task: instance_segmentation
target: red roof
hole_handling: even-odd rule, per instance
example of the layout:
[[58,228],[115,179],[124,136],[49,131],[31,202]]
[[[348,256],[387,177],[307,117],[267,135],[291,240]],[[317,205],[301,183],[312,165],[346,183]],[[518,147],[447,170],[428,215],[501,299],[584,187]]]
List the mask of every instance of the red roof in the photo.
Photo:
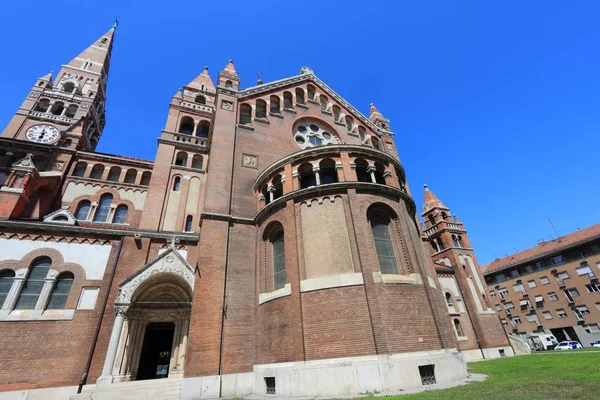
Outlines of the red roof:
[[600,238],[600,223],[591,226],[550,241],[542,242],[535,246],[506,257],[497,259],[481,267],[484,275],[513,266],[522,264],[541,257],[584,243],[596,238]]

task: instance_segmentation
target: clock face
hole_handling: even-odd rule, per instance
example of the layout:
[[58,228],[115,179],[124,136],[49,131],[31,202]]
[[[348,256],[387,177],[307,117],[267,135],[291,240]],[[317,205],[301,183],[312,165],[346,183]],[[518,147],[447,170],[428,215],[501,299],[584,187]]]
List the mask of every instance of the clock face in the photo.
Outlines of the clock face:
[[26,136],[30,141],[40,143],[49,143],[54,141],[58,138],[59,134],[58,130],[54,127],[50,125],[41,124],[30,127],[26,134]]

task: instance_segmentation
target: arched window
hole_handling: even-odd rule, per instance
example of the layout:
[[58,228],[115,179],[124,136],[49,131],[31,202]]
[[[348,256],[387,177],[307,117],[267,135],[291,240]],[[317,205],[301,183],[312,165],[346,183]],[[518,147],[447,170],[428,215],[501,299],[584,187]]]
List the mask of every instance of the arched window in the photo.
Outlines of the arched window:
[[83,162],[78,162],[73,172],[73,176],[79,177],[83,177],[85,174],[87,167],[87,163]]
[[15,272],[11,270],[5,270],[0,272],[0,309],[1,309],[10,291],[15,276]]
[[459,244],[458,240],[456,236],[457,235],[452,235],[452,239],[454,247],[460,247]]
[[392,238],[390,234],[389,225],[390,220],[387,216],[380,213],[373,213],[369,218],[379,262],[381,274],[399,274],[395,253],[393,246]]
[[445,295],[445,297],[446,303],[449,308],[453,308],[454,306],[452,299],[452,298],[451,294],[447,292]]
[[179,133],[190,135],[193,135],[194,131],[194,120],[190,117],[186,116],[181,119],[181,121],[179,129]]
[[206,104],[206,99],[205,97],[201,95],[197,95],[195,98],[195,103],[202,104]]
[[189,214],[186,218],[185,227],[185,232],[190,232],[192,231],[192,227],[193,217],[190,215]]
[[140,183],[140,185],[147,186],[149,185],[151,177],[151,172],[147,171],[146,171],[144,172],[143,172]]
[[296,88],[295,92],[296,94],[296,104],[304,104],[305,102],[305,94],[303,89],[301,88]]
[[63,84],[62,89],[64,92],[70,93],[73,93],[75,86],[73,82],[65,82],[67,83]]
[[96,222],[107,222],[108,215],[110,211],[111,203],[112,205],[113,196],[110,194],[105,194],[101,196],[93,221]]
[[133,169],[129,169],[126,174],[125,177],[124,182],[130,184],[135,184],[137,176],[137,170]]
[[78,220],[83,220],[83,221],[87,220],[89,215],[91,204],[92,203],[88,200],[84,200],[80,201],[76,210],[75,217]]
[[285,261],[284,234],[282,230],[280,230],[271,235],[270,241],[272,246],[273,266],[274,290],[280,289],[284,287],[286,282]]
[[428,217],[429,223],[430,221],[431,226],[435,225],[436,221],[435,223],[435,218],[431,213]]
[[277,96],[274,95],[270,96],[270,112],[273,113],[279,114],[280,112],[280,98]]
[[301,189],[312,187],[317,185],[316,180],[315,174],[313,170],[313,165],[309,163],[303,163],[298,169],[298,176],[300,181],[300,185]]
[[192,161],[192,163],[191,168],[198,169],[202,169],[203,165],[203,157],[200,155],[194,155]]
[[50,100],[45,98],[40,100],[36,106],[35,111],[42,112],[47,112],[50,105]]
[[240,124],[251,125],[252,121],[252,107],[248,104],[241,104],[240,109]]
[[345,119],[346,129],[347,127],[348,132],[352,132],[354,128],[353,127],[353,120],[350,116],[346,116]]
[[231,89],[232,87],[232,82],[231,80],[227,80],[225,84],[225,88]]
[[51,259],[47,257],[40,257],[33,262],[29,271],[28,276],[19,295],[15,308],[17,310],[35,309],[37,303],[43,288],[47,274],[51,265]]
[[443,220],[447,220],[447,215],[443,210],[441,213],[441,216]]
[[263,196],[265,201],[265,205],[268,205],[270,202],[270,193],[268,190],[268,186],[266,185],[262,187],[261,193]]
[[340,108],[336,105],[333,105],[332,108],[333,115],[334,117],[334,121],[340,121],[341,116],[341,112]]
[[368,173],[369,167],[368,162],[361,158],[357,158],[355,161],[355,170],[358,183],[359,182],[366,182],[371,183],[372,181],[371,177],[369,171]]
[[312,85],[308,85],[307,88],[308,99],[311,100],[315,100],[316,93],[315,91],[315,87]]
[[335,183],[338,182],[338,178],[335,161],[331,159],[325,159],[320,162],[319,167],[319,171],[321,179],[321,184]]
[[180,190],[180,177],[175,177],[173,181],[173,184],[172,191],[177,192]]
[[52,107],[51,109],[51,113],[54,115],[61,115],[64,109],[64,103],[60,102],[55,102]]
[[121,172],[121,168],[120,167],[113,166],[110,170],[107,179],[109,181],[118,182],[120,177]]
[[291,92],[286,91],[283,93],[284,103],[284,108],[291,109],[293,108],[293,97]]
[[358,130],[361,143],[364,143],[366,139],[366,131],[364,127],[360,126],[359,126]]
[[327,111],[328,109],[328,100],[326,96],[322,95],[320,97],[320,101],[321,111]]
[[375,163],[375,168],[373,172],[374,172],[376,184],[377,183],[385,185],[386,183],[384,176],[385,168],[382,163],[376,162]]
[[125,224],[126,222],[127,215],[128,211],[128,206],[126,205],[120,205],[116,208],[115,213],[113,219],[113,223],[118,224]]
[[464,246],[463,247],[462,237],[463,236],[459,235],[457,236],[458,246],[458,247],[463,248]]
[[49,299],[47,309],[64,309],[67,301],[72,284],[74,279],[74,275],[70,272],[62,273],[57,277]]
[[196,136],[204,138],[208,138],[210,129],[210,122],[205,120],[202,120],[198,125],[197,129]]
[[102,179],[102,176],[104,172],[105,167],[101,164],[98,164],[94,165],[90,174],[90,178],[95,179]]
[[175,165],[182,166],[186,166],[187,164],[187,153],[185,152],[179,151],[176,156]]
[[283,184],[281,175],[277,174],[272,180],[273,189],[273,200],[277,199],[283,196]]
[[453,323],[457,336],[461,337],[464,336],[460,322],[458,319],[454,319]]
[[73,105],[69,105],[65,114],[65,116],[69,118],[73,118],[75,115],[78,109],[78,107],[79,106],[71,104]]
[[256,115],[255,113],[256,118],[260,118],[265,119],[267,116],[267,106],[266,101],[262,100],[263,99],[258,99],[256,102]]
[[379,140],[376,137],[372,136],[371,139],[371,144],[374,149],[380,150]]

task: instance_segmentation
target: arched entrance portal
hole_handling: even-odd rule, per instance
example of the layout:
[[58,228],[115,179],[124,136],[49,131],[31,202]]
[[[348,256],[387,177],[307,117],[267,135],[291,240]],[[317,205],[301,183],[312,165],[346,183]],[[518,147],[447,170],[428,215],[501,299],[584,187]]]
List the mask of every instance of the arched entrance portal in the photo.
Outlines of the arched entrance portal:
[[178,376],[182,376],[185,360],[192,295],[189,285],[179,276],[167,273],[154,275],[142,283],[133,293],[130,304],[124,315],[125,319],[119,342],[119,348],[113,369],[114,382],[133,380],[154,379]]

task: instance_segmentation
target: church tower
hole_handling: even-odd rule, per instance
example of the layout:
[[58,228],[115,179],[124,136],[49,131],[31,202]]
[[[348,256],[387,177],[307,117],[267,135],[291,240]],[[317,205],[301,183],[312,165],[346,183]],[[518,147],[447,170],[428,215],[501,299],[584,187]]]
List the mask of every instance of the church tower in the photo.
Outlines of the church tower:
[[[63,65],[55,79],[52,72],[38,79],[26,98],[2,133],[2,137],[38,143],[55,145],[89,151],[95,149],[102,134],[105,123],[105,112],[106,90],[114,35],[116,23],[113,27],[71,61]],[[83,123],[82,133],[73,132],[71,128],[81,120]]]
[[489,349],[506,346],[506,337],[502,334],[500,322],[488,300],[484,284],[484,279],[463,223],[455,215],[451,216],[450,210],[425,184],[425,191],[423,208],[421,214],[424,220],[423,233],[429,243],[431,256],[434,262],[454,270],[454,274],[471,320],[477,339],[479,347],[483,354],[484,358],[488,358],[486,353]]

